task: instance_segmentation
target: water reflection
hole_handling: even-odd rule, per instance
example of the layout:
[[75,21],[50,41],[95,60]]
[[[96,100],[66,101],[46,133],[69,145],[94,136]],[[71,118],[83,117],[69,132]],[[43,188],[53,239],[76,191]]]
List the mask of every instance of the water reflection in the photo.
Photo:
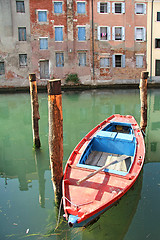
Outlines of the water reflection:
[[[54,198],[49,167],[48,140],[48,109],[47,94],[39,94],[40,116],[40,135],[42,146],[40,151],[36,151],[32,149],[32,138],[31,119],[30,96],[27,94],[17,94],[13,95],[1,95],[0,110],[1,127],[0,150],[0,193],[2,197],[0,203],[0,219],[1,223],[0,238],[4,240],[8,238],[7,235],[14,235],[9,239],[16,240],[21,236],[25,235],[26,229],[30,228],[31,239],[45,239],[44,234],[49,234],[51,239],[81,239],[86,240],[98,238],[99,239],[123,239],[127,232],[132,228],[135,217],[135,212],[140,211],[137,207],[138,203],[142,204],[140,199],[142,196],[143,202],[148,197],[140,190],[145,188],[145,170],[141,175],[133,190],[129,191],[127,195],[121,200],[117,206],[112,208],[103,215],[95,224],[84,230],[69,229],[66,222],[61,218],[59,228],[55,231],[57,219],[57,210],[54,206]],[[63,93],[64,142],[64,166],[71,152],[80,139],[95,126],[109,116],[116,113],[133,115],[138,122],[140,122],[140,109],[139,90],[94,90],[74,93],[72,92]],[[148,124],[146,134],[146,156],[145,163],[150,163],[160,162],[160,123],[159,119],[160,111],[160,90],[148,90]],[[147,184],[149,185],[154,172],[151,172]],[[160,200],[155,189],[153,196]],[[158,209],[158,204],[152,206]],[[148,224],[144,227],[147,231]],[[158,176],[154,176],[158,182]],[[129,234],[129,240],[132,233]],[[12,225],[15,223],[19,225]]]

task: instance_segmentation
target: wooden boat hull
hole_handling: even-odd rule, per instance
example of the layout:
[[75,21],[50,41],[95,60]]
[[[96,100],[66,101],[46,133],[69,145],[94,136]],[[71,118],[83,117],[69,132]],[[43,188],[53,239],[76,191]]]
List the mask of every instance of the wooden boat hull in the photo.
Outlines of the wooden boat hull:
[[[144,162],[145,148],[143,137],[138,124],[132,116],[122,116],[117,114],[112,116],[101,123],[88,133],[80,142],[76,147],[68,159],[65,169],[63,181],[63,201],[65,216],[69,226],[74,227],[86,226],[88,224],[113,205],[130,189],[135,182],[140,172]],[[87,180],[88,175],[96,171],[100,171],[99,172]],[[106,163],[108,167],[107,166],[102,172],[101,169]],[[115,160],[116,164],[110,164]],[[123,160],[123,156],[128,156]]]

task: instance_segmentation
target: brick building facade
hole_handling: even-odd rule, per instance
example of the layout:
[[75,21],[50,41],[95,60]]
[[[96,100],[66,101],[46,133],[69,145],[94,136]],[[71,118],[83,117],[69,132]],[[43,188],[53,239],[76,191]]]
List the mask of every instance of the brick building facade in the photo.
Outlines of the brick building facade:
[[[147,20],[147,1],[129,0],[106,1],[88,0],[49,0],[45,1],[25,0],[24,1],[14,0],[10,6],[10,12],[7,14],[15,16],[10,20],[11,30],[10,35],[7,35],[6,41],[2,41],[5,34],[1,25],[0,32],[2,37],[0,44],[0,81],[12,81],[13,85],[19,79],[18,85],[24,85],[29,73],[36,73],[39,84],[46,84],[46,80],[50,78],[61,78],[62,82],[69,73],[77,73],[82,83],[87,84],[115,83],[122,80],[132,82],[139,78],[141,71],[146,69],[146,42]],[[3,12],[6,7],[6,1],[2,0],[0,11]],[[12,45],[12,50],[6,42],[9,38]]]

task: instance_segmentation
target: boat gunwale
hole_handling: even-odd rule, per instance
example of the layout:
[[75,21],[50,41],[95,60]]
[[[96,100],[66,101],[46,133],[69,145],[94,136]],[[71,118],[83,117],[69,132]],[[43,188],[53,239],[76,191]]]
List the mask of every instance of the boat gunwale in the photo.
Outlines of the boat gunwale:
[[[126,184],[128,185],[118,194],[105,204],[104,203],[96,208],[90,213],[88,213],[79,219],[77,221],[77,225],[78,224],[85,221],[89,218],[92,217],[99,212],[104,210],[108,208],[114,204],[118,200],[132,187],[138,177],[141,170],[143,166],[145,153],[145,146],[144,141],[141,142],[143,151],[141,151],[139,144],[139,139],[143,138],[142,134],[138,127],[139,127],[135,119],[133,118],[135,123],[131,123],[137,143],[137,148],[136,146],[134,160],[129,172],[124,176],[117,174],[114,173],[101,171],[97,174],[104,174],[118,178],[126,179],[129,180],[130,184]],[[77,145],[71,154],[67,162],[65,169],[63,181],[62,186],[63,184],[63,196],[67,195],[66,194],[65,184],[70,184],[69,182],[67,183],[66,172],[67,174],[67,168],[80,169],[84,171],[84,170],[90,172],[94,171],[94,169],[90,169],[90,168],[86,169],[81,166],[81,167],[74,163],[76,159],[77,155],[82,155],[83,151],[81,152],[82,148],[86,147],[89,143],[95,134],[103,128],[109,124],[112,118],[121,116],[122,115],[115,114],[105,120],[90,131]],[[64,198],[63,201],[65,214],[67,220],[68,213],[66,209],[67,204]],[[132,167],[133,169],[135,164],[139,164],[138,169],[136,173],[132,172]],[[140,159],[139,152],[142,152],[142,159]],[[137,169],[137,165],[135,168]],[[128,116],[131,117],[133,116]]]

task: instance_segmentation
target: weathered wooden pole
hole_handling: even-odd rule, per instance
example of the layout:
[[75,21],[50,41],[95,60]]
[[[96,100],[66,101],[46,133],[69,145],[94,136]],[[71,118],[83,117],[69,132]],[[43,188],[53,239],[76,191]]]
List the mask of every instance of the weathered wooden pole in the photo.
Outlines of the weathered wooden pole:
[[61,199],[62,193],[62,188],[63,168],[63,122],[62,105],[61,84],[61,80],[59,79],[48,80],[48,110],[49,130],[49,146],[50,162],[52,179],[55,195],[55,200],[56,204],[59,204]]
[[139,88],[140,88],[140,92],[141,108],[141,115],[140,126],[142,131],[145,132],[145,130],[147,126],[147,86],[148,72],[143,71],[142,73],[141,71],[141,76]]
[[32,124],[33,140],[33,144],[35,148],[40,148],[41,145],[39,135],[39,126],[38,122],[40,118],[39,111],[38,97],[37,90],[36,79],[36,75],[34,74],[29,74],[30,89],[31,101],[32,117]]

